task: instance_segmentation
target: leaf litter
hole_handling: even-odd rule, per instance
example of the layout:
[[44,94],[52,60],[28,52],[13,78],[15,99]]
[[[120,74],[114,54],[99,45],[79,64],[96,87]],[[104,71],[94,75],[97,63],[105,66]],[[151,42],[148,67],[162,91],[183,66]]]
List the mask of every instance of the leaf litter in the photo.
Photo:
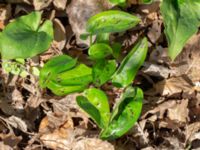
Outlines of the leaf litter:
[[[43,12],[43,19],[48,18],[53,19],[55,35],[53,43],[47,52],[31,59],[26,60],[25,68],[30,74],[24,78],[16,75],[7,74],[0,67],[0,81],[1,87],[0,110],[0,123],[1,137],[0,147],[6,150],[17,149],[47,149],[96,150],[125,150],[140,149],[144,150],[165,149],[196,149],[200,147],[200,84],[199,68],[200,42],[200,34],[194,35],[185,46],[183,51],[174,62],[169,61],[166,54],[166,41],[163,35],[163,24],[159,11],[159,3],[156,2],[150,5],[141,5],[135,0],[128,0],[129,5],[127,11],[134,13],[142,19],[142,23],[133,30],[120,34],[115,34],[111,35],[111,39],[116,39],[123,44],[123,54],[127,54],[127,49],[137,41],[139,36],[144,35],[148,35],[149,47],[150,51],[140,72],[136,77],[135,83],[144,89],[145,98],[142,114],[137,124],[124,136],[114,141],[103,141],[98,138],[99,130],[95,124],[77,106],[75,102],[76,94],[72,94],[64,97],[57,97],[47,90],[40,90],[38,83],[38,76],[31,73],[32,67],[41,68],[46,61],[52,57],[61,54],[68,54],[79,59],[83,62],[90,64],[84,48],[88,46],[89,41],[82,41],[79,35],[85,32],[85,25],[88,18],[97,13],[114,7],[104,0],[87,1],[77,0],[68,1],[64,0],[60,1],[56,0],[39,1],[21,0],[16,1],[6,0],[7,3],[0,4],[0,31],[12,20],[33,10],[39,10]],[[113,89],[109,85],[105,85],[105,89],[111,99],[116,99],[120,92]]]

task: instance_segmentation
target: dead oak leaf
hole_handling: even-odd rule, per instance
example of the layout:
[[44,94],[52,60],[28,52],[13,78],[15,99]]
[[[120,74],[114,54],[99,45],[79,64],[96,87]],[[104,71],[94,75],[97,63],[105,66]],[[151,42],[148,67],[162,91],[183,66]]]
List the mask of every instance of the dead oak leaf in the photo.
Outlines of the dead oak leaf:
[[172,107],[168,109],[167,115],[169,118],[169,119],[179,122],[184,122],[184,123],[188,121],[189,119],[189,111],[187,107],[188,107],[188,99],[184,99],[178,102],[181,102],[179,103],[178,103]]
[[40,140],[41,140],[43,144],[49,148],[54,149],[58,149],[67,150],[71,149],[72,144],[74,136],[73,135],[73,124],[72,120],[68,118],[68,120],[58,128],[54,129],[49,129],[50,125],[48,124],[51,122],[49,122],[47,117],[46,117],[41,121],[39,129],[39,133],[41,134]]
[[152,89],[146,93],[150,95],[160,94],[162,96],[171,96],[175,94],[178,94],[184,92],[182,93],[186,93],[190,94],[194,92],[194,86],[186,79],[182,76],[178,76],[180,77],[172,77],[168,79],[166,79],[157,83],[154,85],[154,89]]

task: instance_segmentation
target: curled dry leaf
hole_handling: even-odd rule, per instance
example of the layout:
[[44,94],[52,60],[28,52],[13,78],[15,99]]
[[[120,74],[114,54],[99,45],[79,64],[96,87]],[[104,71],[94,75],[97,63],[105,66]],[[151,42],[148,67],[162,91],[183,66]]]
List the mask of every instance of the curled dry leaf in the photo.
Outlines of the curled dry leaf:
[[7,124],[8,123],[15,128],[19,129],[25,132],[27,131],[27,124],[25,123],[26,122],[21,119],[21,118],[14,116],[12,116],[7,119],[6,120]]
[[189,115],[189,111],[187,107],[188,107],[188,99],[184,99],[179,102],[181,103],[178,103],[174,106],[170,108],[168,108],[168,112],[167,115],[169,118],[170,119],[178,122],[185,123],[187,122],[189,118],[188,119]]
[[99,139],[93,138],[84,138],[80,140],[75,143],[72,149],[73,150],[114,150],[114,146],[106,141],[103,141]]
[[52,149],[58,149],[67,150],[71,149],[72,144],[74,136],[73,135],[73,124],[72,120],[68,118],[65,123],[60,126],[59,128],[51,130],[49,128],[49,122],[47,117],[43,118],[43,119],[40,124],[39,131],[41,134],[41,135],[40,139],[45,146]]
[[58,49],[61,50],[65,47],[66,41],[66,33],[65,28],[60,21],[61,20],[55,19],[53,20],[54,32],[54,40],[56,41]]
[[106,7],[109,7],[109,5],[102,5],[107,3],[106,2],[105,0],[73,0],[69,5],[67,8],[68,18],[69,16],[69,21],[72,27],[72,29],[76,36],[77,42],[77,44],[81,44],[83,43],[87,45],[89,45],[89,40],[84,41],[80,39],[80,35],[84,33],[86,33],[86,23],[89,18],[94,15],[106,9]]
[[60,10],[64,10],[66,7],[67,1],[69,0],[54,0],[53,3],[56,9]]
[[153,114],[152,115],[154,114],[157,115],[157,118],[162,119],[163,119],[164,115],[167,111],[168,109],[173,107],[176,106],[176,101],[167,101],[165,102],[164,102],[160,104],[153,109],[145,113],[141,118],[144,119],[146,118],[147,120],[146,116],[147,118],[149,114]]

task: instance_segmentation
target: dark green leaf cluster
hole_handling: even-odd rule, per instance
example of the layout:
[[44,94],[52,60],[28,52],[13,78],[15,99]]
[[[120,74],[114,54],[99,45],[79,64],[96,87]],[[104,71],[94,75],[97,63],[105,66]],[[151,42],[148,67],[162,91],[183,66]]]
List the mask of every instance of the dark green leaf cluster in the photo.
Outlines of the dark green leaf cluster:
[[[90,18],[87,23],[87,33],[81,37],[87,38],[89,36],[96,36],[96,41],[92,43],[88,51],[89,59],[93,60],[93,65],[90,67],[78,62],[77,60],[67,55],[56,56],[48,61],[40,71],[39,82],[41,87],[50,89],[55,94],[61,96],[71,93],[79,92],[83,92],[82,95],[77,97],[77,103],[97,124],[102,130],[100,136],[103,139],[114,139],[119,137],[126,133],[134,124],[138,119],[142,109],[143,91],[139,88],[131,86],[138,70],[144,62],[147,53],[148,43],[146,38],[141,39],[119,65],[116,60],[120,55],[122,45],[119,43],[110,43],[109,38],[110,34],[112,33],[125,31],[134,27],[140,22],[139,18],[128,13],[116,10],[110,10],[98,14]],[[28,15],[20,17],[6,27],[0,35],[1,41],[0,45],[2,58],[7,59],[29,58],[46,51],[49,47],[53,38],[53,30],[51,21],[46,21],[41,24],[41,13],[37,12],[33,12]],[[112,81],[113,85],[124,89],[124,93],[122,94],[119,102],[115,106],[112,113],[110,110],[108,99],[105,93],[99,89],[104,84],[109,81]],[[97,87],[95,88],[88,88],[90,84]]]

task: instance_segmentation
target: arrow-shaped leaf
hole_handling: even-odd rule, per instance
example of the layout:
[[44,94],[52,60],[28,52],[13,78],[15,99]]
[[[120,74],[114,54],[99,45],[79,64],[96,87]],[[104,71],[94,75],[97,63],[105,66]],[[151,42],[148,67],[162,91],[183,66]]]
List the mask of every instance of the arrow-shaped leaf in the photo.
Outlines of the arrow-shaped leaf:
[[142,109],[143,93],[141,89],[139,88],[128,87],[125,92],[122,96],[121,100],[115,108],[111,116],[111,120],[107,128],[105,128],[102,132],[100,136],[103,139],[108,139],[110,140],[115,139],[120,137],[128,131],[135,123],[138,119],[140,115]]
[[55,76],[60,73],[68,70],[72,68],[76,65],[77,61],[77,60],[70,57],[70,56],[65,55],[61,55],[50,59],[44,66],[41,70],[40,72],[40,76],[39,81],[41,87],[44,88],[47,86],[49,81]]
[[200,25],[200,0],[163,0],[161,4],[161,12],[163,17],[165,29],[165,33],[167,38],[168,44],[168,53],[172,60],[174,60],[182,50],[184,46],[191,36],[197,32]]
[[92,34],[106,33],[121,32],[132,28],[137,25],[140,21],[141,20],[137,17],[128,13],[122,11],[116,10],[108,10],[110,11],[105,11],[97,14],[97,15],[91,17],[88,21],[86,27],[87,27],[87,31]]
[[88,114],[97,124],[100,128],[105,128],[108,124],[110,117],[110,111],[108,101],[108,99],[104,92],[98,89],[94,88],[90,88],[90,89],[85,90],[83,96],[78,96],[77,99],[77,103],[84,111],[88,113]]
[[31,57],[41,53],[47,50],[49,47],[53,39],[53,29],[52,22],[47,20],[40,26],[41,17],[41,13],[39,12],[33,12],[25,16],[23,16],[8,24],[3,31],[0,36],[1,40],[0,42],[0,46],[2,57],[2,58],[6,59],[25,58]]
[[125,87],[132,83],[135,77],[137,72],[143,63],[146,57],[146,56],[148,49],[148,43],[146,38],[141,39],[136,45],[123,60],[120,66],[116,72],[113,76],[113,77],[112,81],[114,85],[121,87]]

